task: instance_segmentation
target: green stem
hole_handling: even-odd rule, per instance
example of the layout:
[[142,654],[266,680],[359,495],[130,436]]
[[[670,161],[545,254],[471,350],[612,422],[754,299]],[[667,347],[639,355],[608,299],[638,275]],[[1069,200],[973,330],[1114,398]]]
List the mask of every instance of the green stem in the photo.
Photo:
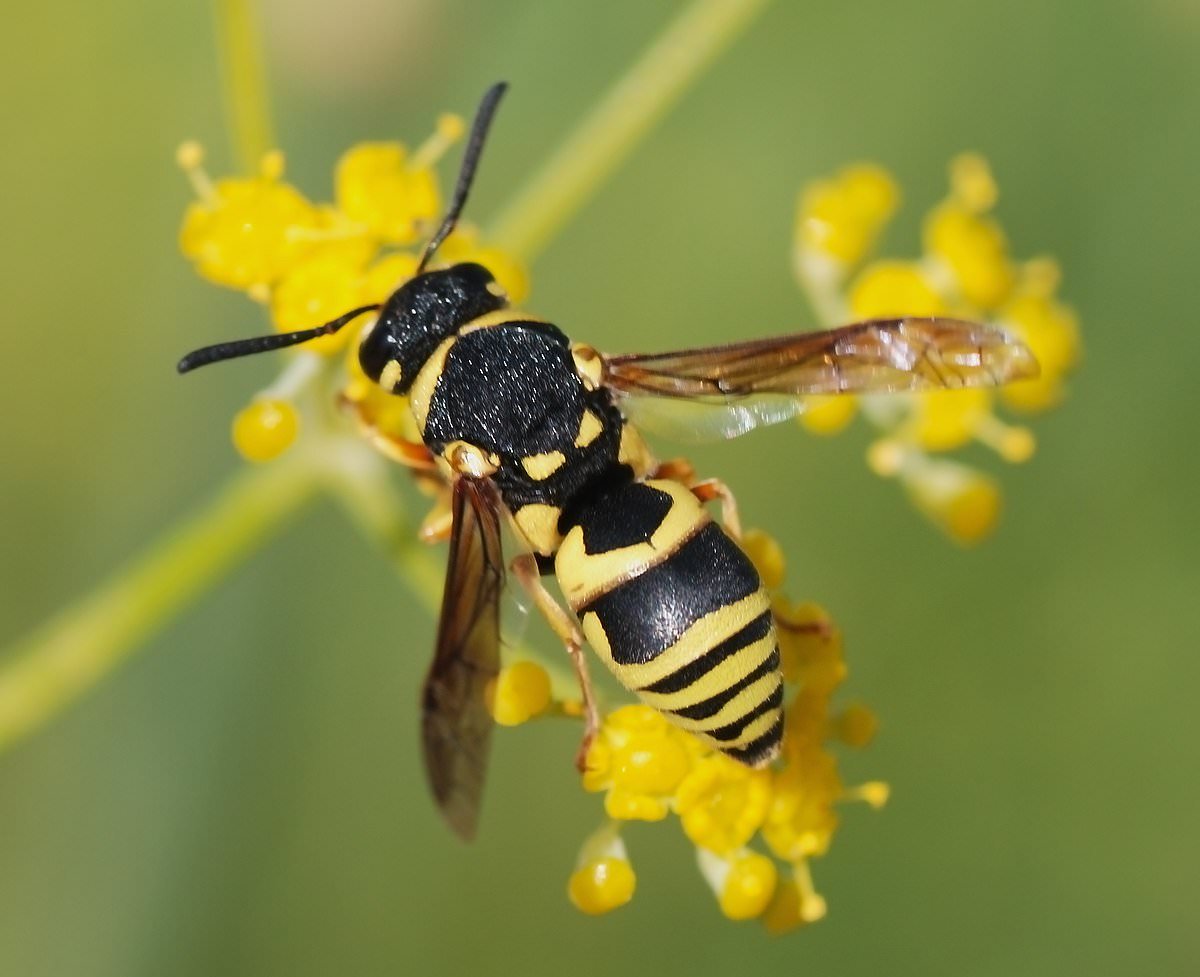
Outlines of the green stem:
[[529,179],[494,222],[488,237],[497,247],[531,262],[559,230],[594,194],[597,188],[624,160],[655,123],[661,119],[705,67],[719,55],[763,8],[770,0],[696,0],[679,15],[607,93],[554,154]]
[[257,20],[252,0],[216,0],[217,32],[227,116],[227,124],[241,168],[248,173],[256,172],[264,155],[275,147]]
[[318,483],[312,465],[283,462],[243,471],[228,483],[213,500],[190,516],[83,601],[64,611],[0,655],[0,750],[41,725],[129,658],[132,652],[199,594],[250,553],[311,497]]
[[[372,452],[370,458],[362,458],[363,464],[329,466],[326,487],[367,540],[384,547],[400,578],[435,619],[439,613],[445,576],[442,553],[416,543],[414,530],[392,486],[379,463],[379,456]],[[578,698],[579,688],[574,675],[562,661],[548,661],[525,643],[506,649],[506,656],[536,660],[549,672],[555,696],[561,700]]]

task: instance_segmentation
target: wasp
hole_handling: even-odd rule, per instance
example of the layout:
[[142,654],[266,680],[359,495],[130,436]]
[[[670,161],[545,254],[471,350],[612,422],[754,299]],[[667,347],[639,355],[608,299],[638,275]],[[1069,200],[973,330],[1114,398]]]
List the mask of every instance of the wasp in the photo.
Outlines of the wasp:
[[[382,304],[359,307],[317,328],[220,344],[193,351],[177,364],[180,373],[218,361],[295,345],[336,331],[373,312],[357,351],[362,370],[387,393],[407,397],[422,442],[368,431],[390,456],[431,477],[449,494],[449,510],[430,535],[449,540],[448,562],[434,655],[422,692],[422,736],[426,768],[436,802],[453,831],[467,839],[475,834],[493,723],[485,699],[500,666],[500,603],[507,576],[515,577],[567,648],[580,684],[586,725],[579,763],[599,726],[583,648],[588,643],[622,684],[672,721],[745,765],[768,764],[780,750],[784,718],[778,644],[768,596],[753,565],[738,545],[740,529],[734,497],[721,480],[697,478],[683,461],[657,463],[639,432],[640,421],[675,404],[675,424],[691,436],[729,438],[797,414],[806,395],[903,392],[995,385],[1037,374],[1037,364],[1027,347],[997,329],[945,317],[904,317],[870,320],[835,329],[666,353],[610,355],[569,339],[557,326],[513,308],[492,274],[477,262],[430,268],[432,259],[461,216],[505,82],[488,89],[476,113],[448,212],[424,248],[417,271]],[[524,550],[506,563],[501,542],[506,522]],[[542,583],[553,572],[569,611]],[[704,503],[720,502],[722,523],[714,522]]]

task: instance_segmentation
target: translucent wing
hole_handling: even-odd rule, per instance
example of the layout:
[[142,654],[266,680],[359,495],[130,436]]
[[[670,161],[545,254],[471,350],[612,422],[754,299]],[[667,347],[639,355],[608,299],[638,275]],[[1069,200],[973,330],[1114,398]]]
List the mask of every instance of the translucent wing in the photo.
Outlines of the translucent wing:
[[[996,328],[955,319],[931,317],[906,317],[870,320],[831,330],[668,353],[606,357],[603,382],[620,395],[688,401],[714,411],[714,420],[705,422],[702,410],[694,411],[696,436],[734,437],[763,424],[791,418],[803,409],[802,396],[816,394],[914,392],[995,385],[1038,375],[1037,363],[1029,349],[1018,340]],[[645,412],[632,399],[620,405],[640,420]]]
[[485,700],[486,684],[498,674],[500,659],[499,600],[505,583],[499,520],[501,502],[489,481],[460,478],[454,483],[452,505],[453,525],[435,654],[424,686],[422,735],[427,773],[436,802],[453,831],[468,841],[475,835],[482,796],[493,722]]

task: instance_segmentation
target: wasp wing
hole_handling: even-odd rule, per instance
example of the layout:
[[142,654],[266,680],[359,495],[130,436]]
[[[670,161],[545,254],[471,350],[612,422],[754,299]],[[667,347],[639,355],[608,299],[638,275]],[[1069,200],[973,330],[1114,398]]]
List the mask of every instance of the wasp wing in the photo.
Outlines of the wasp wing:
[[454,482],[452,505],[453,525],[435,654],[424,686],[422,730],[426,769],[435,800],[450,827],[467,841],[475,835],[485,778],[493,721],[485,699],[488,683],[498,675],[500,660],[499,602],[505,579],[500,532],[500,499],[490,481],[459,478]]
[[831,330],[666,353],[605,356],[603,382],[620,395],[691,402],[687,407],[654,404],[671,426],[686,430],[690,424],[694,436],[734,437],[761,425],[785,420],[803,411],[802,397],[812,395],[914,392],[997,385],[1038,375],[1037,362],[1025,344],[997,328],[955,319],[935,317],[903,317],[870,320]]

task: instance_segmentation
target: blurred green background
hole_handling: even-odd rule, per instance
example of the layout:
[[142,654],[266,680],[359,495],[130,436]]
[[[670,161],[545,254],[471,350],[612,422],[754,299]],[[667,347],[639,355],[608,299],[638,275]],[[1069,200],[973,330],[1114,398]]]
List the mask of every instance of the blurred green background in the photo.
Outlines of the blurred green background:
[[[1191,0],[1013,0],[1005,4],[777,2],[707,74],[536,264],[531,307],[598,345],[617,350],[763,334],[812,324],[787,266],[794,196],[802,182],[854,159],[878,159],[896,172],[908,202],[886,245],[911,254],[920,213],[942,194],[948,157],[970,147],[991,159],[1003,192],[999,212],[1018,255],[1056,254],[1084,327],[1086,359],[1064,408],[1039,420],[1036,460],[1002,473],[1008,507],[997,538],[972,553],[947,543],[862,463],[866,429],[819,441],[789,425],[693,453],[700,467],[730,479],[749,522],[769,524],[791,556],[789,592],[827,604],[847,632],[851,695],[872,703],[885,723],[875,746],[846,760],[847,779],[887,778],[895,794],[883,814],[849,807],[831,854],[813,867],[832,912],[820,925],[780,941],[721,919],[673,825],[628,832],[640,888],[632,906],[598,921],[578,916],[563,895],[578,843],[600,813],[570,771],[574,730],[552,724],[499,733],[482,837],[464,848],[436,820],[419,771],[414,706],[434,624],[332,505],[319,503],[153,640],[130,664],[37,735],[0,755],[0,973],[12,977],[448,973],[796,973],[948,975],[1194,973],[1200,958],[1196,686],[1200,682],[1195,428],[1197,359],[1195,195],[1200,133],[1200,6]],[[185,136],[205,141],[214,173],[232,170],[208,6],[113,0],[100,4],[26,6],[1,67],[6,119],[0,252],[5,305],[0,546],[0,642],[15,639],[85,592],[212,492],[239,465],[228,442],[228,418],[279,366],[264,359],[181,382],[171,366],[189,346],[258,331],[263,321],[244,298],[198,281],[174,241],[188,190],[171,157]],[[325,198],[335,156],[361,138],[422,139],[437,111],[468,112],[488,81],[512,80],[471,210],[483,222],[680,5],[617,0],[604,4],[271,0],[262,11],[277,127],[295,182]]]

